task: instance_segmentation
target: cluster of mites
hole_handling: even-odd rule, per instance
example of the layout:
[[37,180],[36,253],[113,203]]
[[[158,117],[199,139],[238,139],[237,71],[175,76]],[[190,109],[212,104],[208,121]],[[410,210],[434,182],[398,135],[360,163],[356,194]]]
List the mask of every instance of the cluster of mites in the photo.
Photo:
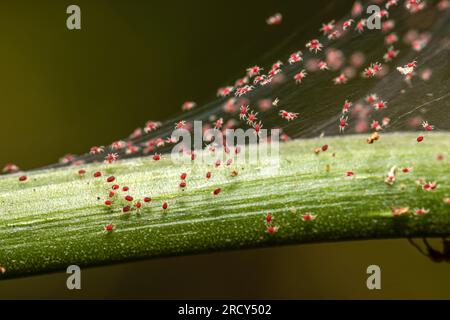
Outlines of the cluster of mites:
[[[399,51],[394,47],[401,39],[394,30],[397,21],[389,18],[389,12],[399,6],[399,0],[374,1],[385,8],[378,13],[382,21],[382,31],[385,35],[384,42],[387,50],[383,57],[384,63],[372,62],[365,67],[365,55],[358,51],[352,53],[347,59],[342,51],[331,47],[325,48],[319,39],[312,39],[305,44],[306,49],[310,51],[312,57],[305,58],[301,50],[290,54],[286,63],[291,67],[296,67],[303,63],[304,67],[300,68],[293,78],[297,84],[301,84],[310,72],[323,72],[328,71],[340,73],[333,81],[337,85],[344,85],[358,74],[357,70],[362,69],[361,74],[363,78],[383,77],[389,73],[389,64],[399,55]],[[218,115],[211,116],[211,123],[204,126],[205,131],[212,127],[218,130],[231,129],[236,127],[240,120],[255,130],[257,135],[263,127],[263,123],[255,109],[251,107],[249,100],[244,96],[256,88],[285,81],[284,68],[284,62],[280,60],[274,63],[265,75],[261,66],[254,66],[247,69],[245,76],[236,80],[233,86],[220,87],[217,91],[217,96],[224,99],[223,112],[234,116],[226,121]],[[379,139],[379,131],[386,128],[390,122],[390,118],[386,117],[375,120],[369,125],[365,119],[370,111],[378,111],[387,109],[387,102],[375,94],[371,94],[366,97],[364,104],[345,101],[342,107],[342,113],[337,127],[342,134],[349,125],[349,115],[356,116],[355,132],[360,133],[371,130],[376,132],[367,141],[371,143]],[[135,154],[142,151],[143,154],[154,154],[155,159],[161,155],[155,153],[157,148],[176,143],[170,136],[152,138],[137,145],[132,141],[160,128],[162,124],[157,121],[148,121],[144,128],[137,128],[126,141],[117,140],[107,147],[110,152],[105,155],[105,162],[111,163],[117,160],[121,151],[127,154]],[[366,19],[362,18],[363,7],[360,2],[356,1],[351,11],[351,19],[339,22],[331,21],[323,24],[319,31],[331,42],[341,38],[353,29],[360,34],[366,30]],[[420,52],[429,44],[431,37],[429,32],[420,33],[412,29],[403,35],[403,42],[411,47],[413,51]],[[417,61],[412,61],[395,69],[409,82],[416,75]],[[404,7],[411,15],[421,11],[430,6],[423,0],[404,0]],[[260,112],[264,112],[274,107],[278,108],[281,104],[278,98],[257,100],[257,106]],[[428,131],[432,131],[434,127],[419,117],[409,119],[408,126],[417,127],[421,125]],[[289,122],[299,118],[299,113],[280,109],[278,113],[282,120]],[[278,13],[266,19],[267,24],[272,26],[282,24],[283,16]],[[63,164],[83,164],[80,160],[75,159],[73,155],[69,154],[60,159]],[[189,130],[193,127],[189,122],[181,120],[175,124],[175,129],[185,129]],[[447,10],[450,6],[448,0],[441,0],[436,5],[436,9],[440,11]],[[198,105],[192,101],[187,101],[181,107],[183,111],[190,111]],[[431,69],[424,69],[420,74],[421,79],[425,81],[429,80],[432,74]],[[90,153],[95,154],[103,153],[106,148],[95,146],[91,148]],[[289,136],[283,132],[280,138],[284,141],[289,140]],[[424,141],[424,136],[420,135],[416,140],[420,142]],[[187,156],[193,156],[190,150],[186,150]],[[321,51],[325,53],[323,57],[317,56]]]
[[[104,206],[111,208],[120,210],[124,214],[129,214],[134,210],[138,215],[143,207],[143,206],[152,202],[152,198],[148,196],[142,198],[136,199],[129,193],[130,189],[127,185],[122,187],[116,183],[116,177],[112,176],[108,176],[105,180],[109,188],[107,198],[104,202]],[[187,186],[187,181],[188,173],[181,173],[179,184],[180,189],[184,191]],[[104,229],[107,232],[111,232],[115,229],[112,223],[105,226]],[[161,205],[162,210],[165,211],[169,209],[169,204],[167,201],[163,201]],[[212,191],[212,196],[217,196],[222,192],[221,188],[217,188]],[[94,178],[103,178],[102,172],[98,171],[92,174]],[[204,175],[207,180],[211,179],[212,173],[209,171]],[[82,176],[86,174],[86,170],[79,170],[78,174]]]
[[[365,56],[362,52],[354,52],[348,59],[349,65],[346,65],[346,59],[342,51],[330,47],[324,50],[324,45],[317,39],[309,40],[304,46],[314,55],[306,60],[300,50],[289,55],[286,63],[290,66],[297,66],[304,62],[305,67],[294,75],[293,81],[300,85],[311,72],[339,71],[339,75],[333,79],[334,85],[343,85],[356,75],[359,68],[363,70],[360,74],[362,78],[384,77],[390,70],[386,64],[393,61],[400,53],[395,47],[400,38],[393,30],[396,24],[395,20],[389,18],[389,11],[398,6],[399,0],[375,1],[384,5],[384,9],[379,12],[379,16],[382,20],[382,31],[385,35],[384,42],[387,50],[383,57],[385,64],[373,62],[364,68]],[[263,126],[257,112],[250,107],[245,95],[258,87],[282,82],[286,79],[283,73],[284,63],[277,60],[267,73],[263,74],[264,68],[257,66],[248,68],[244,77],[235,81],[234,85],[218,88],[217,95],[226,100],[223,106],[223,111],[230,114],[236,113],[240,121],[253,128],[258,135]],[[367,139],[367,143],[371,144],[380,139],[380,132],[389,126],[390,120],[387,116],[374,121],[369,125],[366,120],[368,112],[386,110],[388,103],[376,94],[370,94],[365,97],[364,103],[354,103],[348,100],[343,103],[338,125],[339,132],[343,133],[349,124],[349,115],[355,115],[358,121],[355,127],[355,132],[359,133],[371,130],[372,134]],[[153,160],[157,161],[161,160],[161,155],[154,152],[156,148],[176,143],[170,136],[153,138],[140,145],[133,144],[132,140],[154,131],[161,127],[161,122],[148,121],[144,128],[138,128],[132,133],[127,141],[115,141],[108,148],[95,146],[90,149],[90,153],[95,155],[105,153],[105,163],[111,164],[119,158],[119,151],[129,154],[134,154],[142,150],[144,154],[153,154]],[[362,17],[363,5],[356,0],[351,12],[352,18],[338,23],[334,21],[322,24],[320,31],[330,41],[341,38],[352,29],[359,33],[365,32],[367,21]],[[429,44],[431,36],[428,32],[419,33],[415,30],[409,30],[403,37],[404,43],[411,46],[414,51],[419,52]],[[417,61],[412,61],[395,69],[409,82],[416,75]],[[404,0],[404,7],[409,13],[414,14],[425,9],[427,5],[426,1],[418,0]],[[123,213],[134,209],[139,210],[143,204],[150,201],[148,197],[137,201],[127,194],[123,200],[130,203],[122,207]],[[237,122],[234,118],[224,122],[223,118],[213,117],[211,127],[220,130],[235,128]],[[261,112],[280,107],[280,98],[258,100],[258,107]],[[417,116],[409,120],[408,125],[415,127],[421,126],[426,133],[434,130],[434,126]],[[281,119],[289,122],[298,119],[300,114],[281,109],[278,113]],[[83,161],[75,159],[73,155],[69,154],[60,159],[63,164],[83,165]],[[283,16],[278,13],[266,19],[267,24],[272,26],[282,24]],[[111,191],[112,199],[106,200],[104,204],[111,207],[118,196],[119,186],[114,184]],[[450,1],[440,0],[436,5],[436,10],[443,11],[450,8]],[[266,216],[267,232],[274,233],[279,229],[272,224],[272,216]],[[420,181],[420,185],[424,190],[431,191],[437,189],[437,184]],[[191,124],[182,120],[175,124],[175,129],[191,129]],[[196,102],[188,101],[182,105],[182,111],[189,111],[197,106]],[[13,164],[8,164],[3,169],[4,173],[18,172],[19,168]],[[432,74],[431,69],[424,69],[419,76],[425,81],[429,80]],[[395,182],[395,168],[386,177],[386,183],[391,184]],[[186,186],[186,178],[182,173],[180,186],[183,190]],[[23,183],[29,179],[26,175],[21,175],[18,180]],[[315,149],[316,153],[327,151],[328,146]],[[282,132],[281,141],[289,141],[289,136]],[[421,133],[417,138],[418,143],[424,142],[425,137]],[[314,215],[304,215],[304,220],[314,220]],[[416,209],[416,214],[427,213],[426,209]],[[185,153],[193,159],[195,154],[187,149]],[[324,51],[326,55],[321,58],[313,56]],[[356,173],[349,171],[345,174],[352,178]],[[398,211],[393,210],[393,214],[403,213],[405,207]],[[161,206],[165,210],[169,207],[165,201]],[[115,177],[109,177],[106,181],[113,183]],[[214,153],[214,146],[209,144],[208,149]],[[99,178],[103,175],[98,172],[93,176]],[[221,189],[216,189],[213,194],[218,195]],[[127,187],[122,187],[122,191],[127,193]],[[86,171],[80,170],[79,174],[84,175]],[[205,125],[204,130],[208,130],[210,125]],[[409,171],[405,167],[402,172]],[[449,204],[450,199],[444,199]],[[112,230],[112,225],[106,229]],[[106,149],[111,150],[107,154]]]
[[[382,21],[382,31],[385,35],[384,42],[387,50],[383,57],[384,63],[372,62],[365,67],[365,55],[358,51],[352,53],[347,59],[342,51],[330,46],[326,48],[317,38],[309,41],[304,45],[312,56],[307,58],[299,51],[291,53],[286,62],[291,68],[304,64],[294,76],[293,81],[300,85],[310,72],[323,72],[328,71],[341,73],[333,80],[336,85],[343,85],[356,76],[359,69],[363,78],[383,77],[389,73],[389,64],[400,54],[394,47],[401,39],[394,30],[397,22],[389,17],[389,12],[399,6],[399,0],[380,0],[375,2],[385,7],[379,12],[379,17]],[[204,126],[205,131],[211,128],[222,130],[235,128],[241,120],[258,134],[263,127],[263,123],[255,109],[249,106],[250,101],[244,96],[255,88],[285,81],[284,62],[280,60],[273,64],[267,73],[263,73],[264,69],[258,65],[248,68],[245,76],[236,80],[233,86],[220,87],[217,91],[217,96],[224,99],[223,112],[234,116],[226,121],[218,115],[211,116],[211,123]],[[339,132],[343,133],[349,125],[349,116],[356,117],[355,132],[359,133],[373,131],[372,135],[368,138],[368,143],[373,143],[379,139],[379,132],[389,126],[390,120],[387,116],[374,121],[369,125],[366,119],[369,113],[385,110],[388,103],[376,94],[369,94],[362,103],[356,103],[346,100],[342,106],[342,111],[338,124]],[[105,163],[111,163],[117,160],[120,152],[127,154],[135,154],[142,151],[143,154],[152,154],[155,159],[161,157],[156,152],[157,148],[176,143],[172,136],[152,138],[137,145],[132,141],[161,127],[161,121],[148,121],[144,128],[137,128],[126,141],[118,140],[106,147],[93,146],[90,150],[91,155],[105,152]],[[356,1],[351,11],[351,19],[339,22],[331,21],[323,24],[319,30],[331,43],[347,34],[353,29],[359,33],[365,32],[367,20],[362,17],[364,9],[360,2]],[[429,44],[431,37],[429,32],[420,33],[412,29],[403,34],[403,42],[411,47],[413,51],[420,52]],[[257,100],[257,106],[261,112],[280,107],[278,113],[282,120],[289,122],[299,119],[299,113],[282,109],[278,98]],[[395,69],[409,82],[416,75],[417,61],[412,61]],[[421,0],[404,0],[404,7],[411,15],[431,6]],[[412,127],[422,126],[426,131],[432,131],[434,127],[419,117],[409,119],[408,125]],[[278,13],[266,19],[267,24],[272,26],[282,24],[283,16]],[[77,160],[73,155],[68,154],[59,161],[66,164],[82,164],[82,160]],[[180,119],[175,125],[175,129],[183,129],[190,130],[193,125],[189,122]],[[450,6],[449,0],[442,0],[437,3],[435,8],[440,11],[447,10]],[[198,105],[192,101],[187,101],[182,106],[182,111],[190,111]],[[423,81],[429,80],[432,74],[431,69],[425,69],[419,74]],[[15,169],[14,165],[8,165],[4,171],[12,173]],[[282,133],[281,140],[285,141],[290,139],[286,133]],[[421,135],[416,138],[418,142],[424,141],[425,136]],[[185,150],[188,156],[195,157],[190,150]],[[325,56],[317,55],[323,51]],[[110,150],[107,154],[106,149]]]
[[[121,186],[116,183],[116,176],[111,176],[105,177],[101,171],[97,171],[92,174],[93,179],[104,179],[108,186],[108,194],[104,202],[104,206],[118,210],[125,214],[129,214],[134,211],[139,214],[144,205],[148,204],[153,201],[151,197],[145,197],[136,199],[129,193],[130,189],[128,186]],[[387,174],[385,178],[385,183],[391,186],[396,182],[398,170],[403,174],[408,174],[413,171],[413,167],[405,167],[398,169],[395,165]],[[417,186],[423,190],[429,192],[437,190],[439,186],[437,182],[428,182],[423,179],[418,179],[416,182]],[[265,216],[266,232],[272,234],[278,232],[279,226],[275,225],[273,215],[269,213]],[[179,187],[183,192],[187,187],[187,183],[188,173],[182,172],[179,178]],[[391,208],[393,216],[399,216],[411,212],[409,207]],[[325,145],[312,149],[316,155],[327,152],[330,148],[326,143]],[[316,216],[309,212],[302,215],[302,220],[306,222],[315,220]],[[414,213],[419,216],[427,214],[430,210],[423,208],[415,208]],[[104,227],[105,232],[112,232],[115,226],[111,223]],[[216,188],[210,193],[214,196],[218,196],[222,192],[221,188]],[[76,174],[83,177],[87,174],[87,170],[79,169]],[[353,171],[346,171],[345,176],[351,178],[357,174]],[[161,205],[163,211],[167,210],[169,206],[168,202],[163,201]],[[211,171],[207,171],[205,175],[205,179],[210,180],[212,176]],[[29,179],[25,176],[20,176],[19,181],[23,183]],[[444,155],[440,154],[435,158],[439,161],[444,161]],[[444,198],[443,202],[450,205],[450,198]],[[237,171],[232,171],[231,176],[233,177],[237,176]],[[332,152],[332,157],[336,157],[336,153]],[[327,173],[331,166],[327,165]],[[297,209],[290,209],[295,213]],[[154,160],[159,161],[160,157]]]

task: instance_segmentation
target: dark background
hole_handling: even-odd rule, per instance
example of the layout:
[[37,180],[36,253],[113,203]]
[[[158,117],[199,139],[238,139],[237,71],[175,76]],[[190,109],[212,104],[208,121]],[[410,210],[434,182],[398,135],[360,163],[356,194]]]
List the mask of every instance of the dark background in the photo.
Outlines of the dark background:
[[[276,60],[278,52],[286,53],[303,48],[305,41],[299,41],[297,49],[283,44],[283,40],[293,37],[305,40],[317,35],[321,24],[348,12],[352,1],[148,1],[8,1],[0,2],[1,65],[0,88],[0,135],[2,139],[0,163],[13,162],[26,170],[53,163],[65,153],[84,153],[93,145],[104,145],[123,137],[148,120],[163,120],[177,115],[184,100],[193,100],[201,104],[214,99],[216,89],[242,76],[246,68],[267,60],[267,53]],[[155,260],[90,269],[83,272],[82,292],[71,292],[65,289],[66,274],[62,273],[0,282],[0,298],[310,298],[450,298],[449,266],[434,264],[421,256],[405,240],[299,246]],[[366,267],[377,263],[382,269],[382,291],[373,293],[366,288]],[[82,14],[82,31],[70,31],[65,27],[66,9],[69,4],[79,4]],[[284,14],[285,20],[281,26],[268,27],[264,19],[278,11]]]

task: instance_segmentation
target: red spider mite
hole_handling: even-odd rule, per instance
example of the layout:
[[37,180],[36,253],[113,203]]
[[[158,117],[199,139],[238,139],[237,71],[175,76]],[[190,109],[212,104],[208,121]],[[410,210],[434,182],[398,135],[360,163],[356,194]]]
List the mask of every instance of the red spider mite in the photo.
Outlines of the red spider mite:
[[116,161],[119,157],[120,156],[116,153],[109,153],[105,158],[105,163],[111,164]]
[[142,204],[139,200],[135,205],[135,206],[137,209],[141,209],[142,205]]
[[353,106],[353,103],[347,100],[345,100],[342,110],[342,113],[345,114],[349,112],[351,107]]
[[386,36],[384,41],[387,46],[389,46],[397,42],[398,41],[398,37],[396,33],[392,33]]
[[79,175],[82,176],[86,174],[86,170],[82,169],[81,168],[78,172]]
[[304,215],[303,214],[302,219],[304,221],[313,221],[315,218],[315,216],[309,213],[308,213]]
[[126,192],[129,191],[129,187],[125,186],[122,188],[122,191]]
[[212,177],[212,173],[211,172],[207,172],[206,175],[206,179],[210,179]]
[[109,224],[105,226],[104,229],[106,232],[112,232],[114,230],[114,226],[113,224]]
[[109,193],[109,197],[111,198],[115,196],[115,192],[114,191],[110,191]]
[[104,147],[94,146],[90,148],[90,153],[95,155],[96,154],[103,153],[104,151]]
[[[259,135],[260,131],[263,127],[261,120],[259,123],[254,123],[253,126],[254,131],[255,129],[255,134],[258,135]],[[234,150],[238,152],[236,154],[240,152],[236,150],[238,149]]]
[[271,214],[267,214],[265,218],[266,222],[269,223],[273,220],[273,216]]
[[353,5],[351,13],[353,18],[354,17],[361,15],[363,11],[363,7],[360,1],[356,1]]
[[383,57],[383,58],[385,62],[389,62],[391,61],[398,56],[399,52],[399,50],[395,50],[393,46],[391,46],[388,50]]
[[114,150],[118,150],[124,148],[125,146],[125,142],[118,140],[120,141],[116,141],[111,144],[111,148]]
[[365,19],[361,19],[356,25],[355,30],[360,33],[362,33],[363,32],[366,25],[366,21]]
[[108,200],[107,200],[103,203],[107,206],[111,206],[112,205],[112,201]]
[[249,106],[241,106],[240,109],[240,119],[245,119],[247,115],[247,113],[249,110]]
[[9,163],[5,165],[2,171],[4,173],[12,173],[17,172],[19,171],[19,167],[16,165],[12,163]]
[[24,175],[22,176],[20,176],[19,179],[20,182],[24,182],[28,180],[28,177]]
[[290,121],[294,120],[298,117],[298,113],[289,112],[285,110],[281,110],[279,113],[280,116],[284,119],[288,121]]
[[252,86],[246,85],[237,89],[236,90],[235,95],[239,97],[240,97],[246,94],[254,89],[254,87]]
[[148,203],[152,201],[153,200],[149,197],[145,197],[144,200],[145,203]]
[[323,46],[317,39],[312,39],[314,40],[309,41],[306,45],[310,52],[314,51],[316,53],[322,50]]
[[322,149],[323,152],[326,152],[329,148],[329,146],[327,145],[323,145],[321,149]]
[[354,22],[354,20],[352,19],[351,19],[344,21],[343,25],[342,26],[342,27],[344,31],[350,28]]
[[379,98],[376,94],[371,94],[367,96],[366,95],[365,101],[370,104],[372,104],[380,99]]
[[335,20],[328,22],[330,23],[322,24],[322,25],[321,29],[318,31],[323,32],[324,35],[328,35],[329,34],[334,30],[335,26]]
[[133,201],[133,197],[129,195],[127,195],[127,197],[126,195],[124,199],[129,202]]
[[436,160],[439,161],[443,161],[445,158],[443,154],[439,154],[436,156]]
[[215,125],[215,129],[219,130],[220,129],[222,128],[223,124],[223,118],[219,118],[221,119],[216,120]]
[[217,196],[218,195],[221,193],[221,188],[218,188],[213,191],[213,195]]
[[299,50],[298,52],[291,54],[289,59],[288,60],[289,64],[294,64],[303,61],[302,54],[301,50],[300,52]]
[[124,212],[122,213],[126,213],[130,211],[131,209],[131,208],[128,204],[128,206],[123,207],[122,211]]
[[419,143],[424,141],[424,136],[420,136],[417,138],[417,142],[419,142]]
[[230,86],[229,87],[225,87],[219,88],[217,92],[217,96],[221,97],[225,97],[231,94],[234,89],[234,87]]
[[347,122],[348,118],[342,117],[341,117],[339,121],[339,128],[340,132],[344,132],[345,129],[348,124]]
[[266,230],[267,233],[272,234],[277,233],[279,229],[279,227],[275,226],[268,226]]
[[294,79],[297,84],[300,84],[302,81],[307,75],[307,74],[306,70],[302,70],[302,71],[294,75]]
[[251,78],[255,76],[260,75],[261,71],[263,71],[264,70],[260,67],[258,66],[254,66],[247,69],[247,76]]
[[167,201],[166,203],[165,201],[162,205],[162,209],[166,210],[168,207]]
[[183,181],[179,184],[180,188],[184,189],[186,186],[186,182]]
[[421,209],[416,209],[415,212],[415,214],[420,216],[429,213],[429,210],[428,209],[420,208]]
[[116,178],[113,176],[111,176],[107,178],[107,182],[109,183],[114,182]]
[[257,118],[256,116],[259,114],[252,111],[251,111],[247,116],[247,123],[250,125],[252,125],[255,120],[256,122]]
[[412,168],[403,168],[402,171],[404,173],[410,173],[412,170]]
[[429,132],[433,130],[434,130],[434,126],[429,124],[427,121],[424,121],[422,124],[422,126],[425,130]]
[[329,70],[329,68],[327,62],[323,61],[320,61],[319,64],[319,68],[321,71],[325,70]]
[[382,32],[386,33],[391,31],[395,26],[395,21],[391,20],[387,20],[389,21],[384,21],[382,24]]
[[96,178],[103,176],[102,175],[102,173],[98,171],[99,172],[96,172],[92,175]]
[[437,189],[438,188],[438,184],[435,182],[430,182],[426,183],[422,186],[423,190],[428,191],[432,191]]
[[147,133],[151,132],[155,130],[161,126],[161,124],[160,122],[148,121],[145,126],[144,131],[146,133]]
[[187,173],[183,173],[180,175],[180,179],[182,180],[185,180],[187,177]]
[[267,24],[272,26],[273,25],[277,25],[281,24],[282,20],[282,15],[279,13],[274,14],[274,15],[269,17],[266,21]]
[[114,190],[117,190],[121,187],[119,185],[115,184],[112,186],[113,191]]
[[159,161],[161,159],[161,155],[160,154],[156,154],[153,156],[153,160],[155,161]]
[[388,0],[385,5],[385,8],[388,9],[393,6],[397,6],[398,4],[398,0]]
[[354,176],[354,172],[352,171],[348,171],[346,174],[347,177],[353,177]]
[[181,109],[183,110],[181,111],[187,111],[191,110],[196,107],[197,104],[196,103],[191,101],[186,101],[188,102],[184,102]]
[[378,131],[382,129],[378,121],[374,120],[371,125],[371,129]]
[[379,101],[373,104],[373,105],[376,111],[377,110],[385,109],[387,104],[386,102],[381,100],[382,101]]
[[348,79],[345,74],[341,73],[343,74],[341,74],[337,77],[333,79],[334,84],[337,85],[343,84],[347,83]]

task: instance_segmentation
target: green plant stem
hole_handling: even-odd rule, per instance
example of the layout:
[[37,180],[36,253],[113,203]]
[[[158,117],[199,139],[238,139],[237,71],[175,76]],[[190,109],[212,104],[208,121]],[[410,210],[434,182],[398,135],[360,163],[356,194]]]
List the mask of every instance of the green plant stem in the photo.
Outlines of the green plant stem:
[[[418,144],[414,134],[386,134],[371,146],[366,143],[366,136],[352,136],[294,141],[280,145],[280,168],[276,171],[261,165],[223,166],[217,169],[210,165],[199,165],[183,167],[173,165],[167,156],[157,163],[151,157],[120,161],[112,165],[98,164],[86,165],[87,175],[81,178],[74,167],[32,172],[27,183],[19,183],[17,175],[0,178],[0,263],[6,270],[2,277],[12,277],[65,269],[69,265],[89,266],[148,258],[267,246],[351,240],[414,237],[437,237],[450,235],[450,205],[443,200],[450,195],[450,167],[449,163],[450,135],[446,133],[435,133],[426,136],[423,143]],[[104,181],[108,175],[114,175],[121,186],[128,185],[134,198],[152,197],[152,202],[144,205],[140,213],[123,214],[119,208],[109,209],[103,204],[112,185]],[[391,186],[383,182],[387,173],[393,166],[414,168],[410,174],[398,171],[395,183]],[[427,181],[437,181],[440,187],[433,191],[424,191],[416,181],[421,178]],[[272,225],[280,228],[276,234],[267,234],[265,218],[268,213],[273,215]],[[182,172],[188,172],[186,191],[179,190],[179,177]],[[393,216],[392,208],[410,207],[410,212],[400,216]],[[418,216],[414,214],[414,208],[425,208],[430,210],[428,214]],[[312,149],[328,144],[329,150],[316,155]],[[312,221],[303,221],[302,216],[309,212],[317,217]],[[113,232],[105,233],[104,226],[112,222],[115,227]],[[93,178],[92,173],[99,170],[104,173],[103,178]],[[440,152],[447,157],[442,162],[435,159]],[[170,207],[164,211],[161,207],[162,201],[167,201]],[[217,197],[211,194],[218,187],[223,191]],[[213,176],[210,180],[205,179],[206,171],[211,171]],[[347,171],[354,171],[354,177],[347,177]],[[235,171],[239,174],[233,178],[231,171]]]

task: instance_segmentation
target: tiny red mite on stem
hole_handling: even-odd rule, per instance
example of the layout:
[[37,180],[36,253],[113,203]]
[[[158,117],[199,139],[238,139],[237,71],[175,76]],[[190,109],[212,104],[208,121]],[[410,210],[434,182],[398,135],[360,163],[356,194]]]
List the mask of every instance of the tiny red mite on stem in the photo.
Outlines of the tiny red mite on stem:
[[96,172],[92,175],[96,178],[103,176],[102,175],[102,173],[100,172]]
[[112,187],[113,190],[117,190],[121,187],[120,186],[116,184],[112,186]]
[[145,203],[148,203],[152,201],[153,200],[149,197],[145,197],[144,200]]
[[182,180],[185,180],[187,177],[187,173],[183,173],[180,175],[180,179]]
[[28,177],[24,175],[25,176],[20,176],[19,179],[20,182],[24,182],[28,180]]
[[82,176],[86,174],[86,170],[82,169],[81,168],[78,172],[79,175]]
[[103,203],[107,206],[111,206],[112,204],[112,202],[108,200]]
[[111,176],[107,178],[107,182],[110,183],[115,181],[115,177],[113,176]]
[[129,195],[127,195],[126,197],[125,195],[125,200],[129,202],[133,201],[133,197]]
[[280,227],[274,226],[268,226],[266,230],[267,233],[269,234],[273,234],[278,232],[279,228]]
[[124,213],[128,213],[131,209],[131,207],[130,206],[126,206],[122,208],[124,209],[122,210]]
[[104,229],[106,232],[111,232],[115,229],[114,228],[113,224],[109,224],[105,226]]
[[162,207],[165,211],[168,207],[168,206],[167,202],[164,202],[162,205]]
[[218,195],[221,193],[221,188],[218,188],[213,191],[213,195],[217,196]]
[[129,191],[129,187],[125,186],[122,188],[122,191],[126,192]]
[[309,213],[308,213],[304,215],[303,214],[302,219],[304,221],[311,221],[315,220],[315,216]]

